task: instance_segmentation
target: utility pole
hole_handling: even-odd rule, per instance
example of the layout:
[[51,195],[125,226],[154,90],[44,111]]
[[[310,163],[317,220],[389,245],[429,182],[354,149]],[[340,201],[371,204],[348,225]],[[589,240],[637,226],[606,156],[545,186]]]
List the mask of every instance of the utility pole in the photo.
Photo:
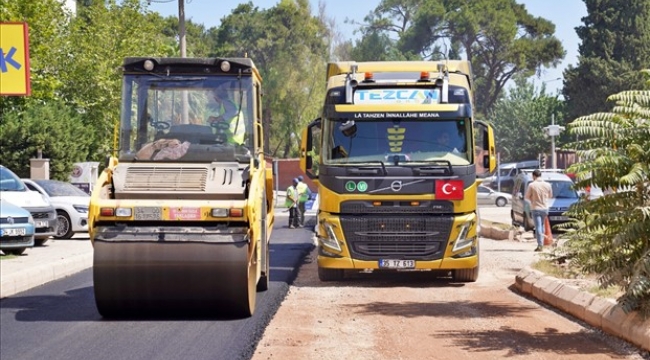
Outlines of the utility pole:
[[[186,58],[186,40],[185,17],[184,0],[179,0],[179,38],[181,58]],[[188,93],[185,89],[181,93],[181,102],[182,106],[181,110],[182,122],[184,124],[189,124],[189,98]]]
[[186,36],[185,21],[185,17],[184,0],[179,0],[179,37],[181,57],[184,58],[186,57]]

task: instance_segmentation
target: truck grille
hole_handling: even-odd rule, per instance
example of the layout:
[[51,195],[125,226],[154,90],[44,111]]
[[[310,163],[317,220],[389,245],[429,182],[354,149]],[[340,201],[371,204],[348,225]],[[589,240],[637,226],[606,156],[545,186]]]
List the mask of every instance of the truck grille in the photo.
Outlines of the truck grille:
[[129,167],[127,171],[124,187],[124,191],[205,191],[208,169],[201,167],[181,167],[177,168],[161,167]]
[[453,223],[453,216],[355,216],[341,215],[341,221],[342,229],[353,257],[361,260],[394,259],[434,260],[443,258]]
[[373,201],[346,201],[341,204],[341,213],[344,214],[448,214],[453,212],[453,202],[437,200],[435,201],[421,201],[418,206],[411,205],[411,201],[381,201],[381,205],[377,206],[373,204]]

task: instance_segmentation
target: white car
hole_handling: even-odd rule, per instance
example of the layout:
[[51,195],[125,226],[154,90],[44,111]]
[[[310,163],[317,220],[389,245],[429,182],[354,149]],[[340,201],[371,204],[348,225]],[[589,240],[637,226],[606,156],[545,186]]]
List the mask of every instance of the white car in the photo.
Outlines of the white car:
[[37,191],[48,197],[51,203],[56,210],[59,225],[56,232],[55,238],[62,239],[69,239],[76,233],[88,232],[88,211],[90,199],[90,195],[70,183],[56,180],[42,180],[22,179],[25,184],[30,190]]
[[36,228],[34,236],[34,246],[40,246],[47,242],[50,237],[55,235],[58,224],[56,212],[49,200],[46,196],[28,189],[18,176],[9,169],[0,164],[0,197],[4,200],[23,208],[31,213]]
[[477,192],[477,203],[480,205],[495,205],[499,207],[506,206],[512,200],[512,195],[507,193],[499,192],[485,186],[479,184]]

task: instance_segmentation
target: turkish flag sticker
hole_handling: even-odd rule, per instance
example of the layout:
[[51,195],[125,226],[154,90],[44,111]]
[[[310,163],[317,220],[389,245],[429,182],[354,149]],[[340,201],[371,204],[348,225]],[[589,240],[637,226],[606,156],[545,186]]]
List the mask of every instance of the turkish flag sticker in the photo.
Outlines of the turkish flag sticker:
[[464,197],[464,182],[461,180],[437,180],[436,182],[435,191],[436,199],[451,200],[462,200]]

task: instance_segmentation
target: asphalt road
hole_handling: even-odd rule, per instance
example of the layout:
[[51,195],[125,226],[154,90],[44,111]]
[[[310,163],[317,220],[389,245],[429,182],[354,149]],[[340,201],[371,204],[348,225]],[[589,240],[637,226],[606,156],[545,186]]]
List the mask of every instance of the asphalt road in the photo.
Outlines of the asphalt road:
[[271,240],[271,282],[269,290],[258,294],[256,311],[253,317],[245,319],[208,319],[104,320],[96,310],[93,292],[92,270],[86,270],[72,276],[55,281],[0,301],[0,358],[16,360],[29,359],[91,359],[95,360],[110,359],[250,359],[265,328],[278,309],[296,275],[299,268],[312,248],[312,232],[305,229],[285,229],[286,218],[278,216]]

